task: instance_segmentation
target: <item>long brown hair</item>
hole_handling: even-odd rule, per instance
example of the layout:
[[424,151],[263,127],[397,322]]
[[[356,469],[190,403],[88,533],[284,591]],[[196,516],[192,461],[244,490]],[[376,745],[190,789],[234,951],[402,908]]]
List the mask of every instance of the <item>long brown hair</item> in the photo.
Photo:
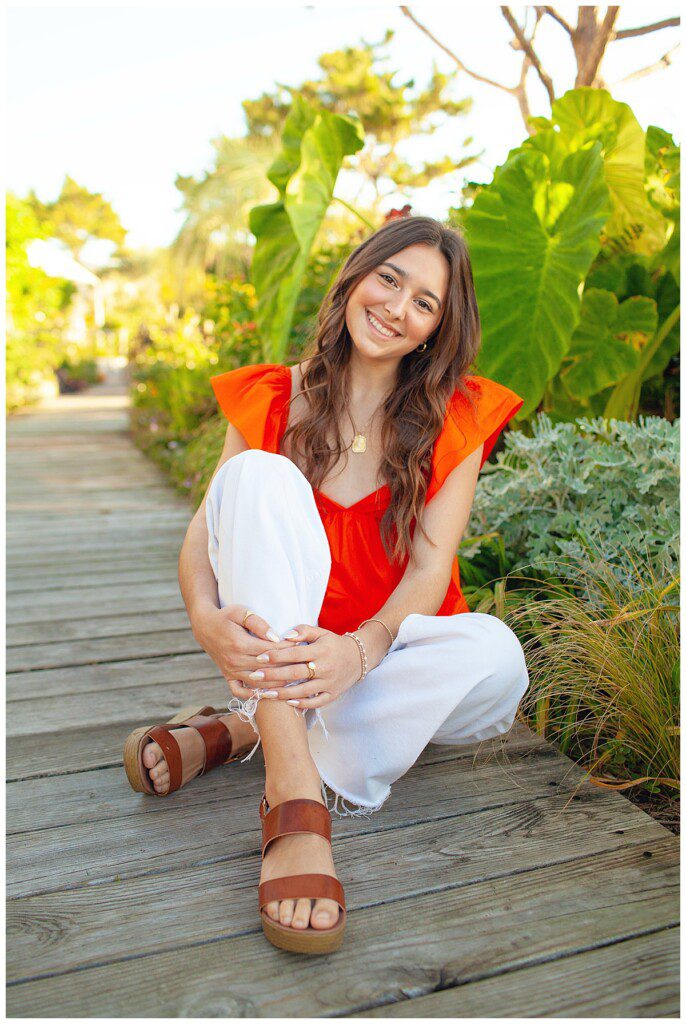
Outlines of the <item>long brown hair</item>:
[[[311,360],[303,373],[301,388],[309,410],[287,428],[283,440],[289,438],[289,455],[316,489],[344,452],[339,424],[344,422],[349,380],[348,368],[353,343],[344,320],[347,301],[356,285],[379,265],[411,244],[422,244],[439,249],[449,264],[449,282],[442,318],[428,339],[425,351],[414,350],[400,359],[396,384],[378,414],[382,417],[382,446],[384,454],[378,471],[392,494],[380,526],[382,542],[389,561],[412,556],[413,521],[432,544],[420,521],[431,473],[432,449],[444,423],[448,401],[457,389],[473,407],[471,395],[463,380],[480,347],[480,322],[468,251],[461,234],[432,218],[422,216],[390,220],[356,247],[346,260],[320,306],[315,327],[301,358]],[[328,441],[329,435],[336,439],[332,448]]]

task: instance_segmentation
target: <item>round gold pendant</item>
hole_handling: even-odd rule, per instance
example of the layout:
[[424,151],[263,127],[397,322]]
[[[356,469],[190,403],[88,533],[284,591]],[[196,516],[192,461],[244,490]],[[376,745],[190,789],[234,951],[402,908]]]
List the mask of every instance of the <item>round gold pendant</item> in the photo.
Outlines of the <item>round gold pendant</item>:
[[354,437],[352,444],[352,451],[355,453],[364,453],[366,450],[366,440],[365,436],[357,433]]

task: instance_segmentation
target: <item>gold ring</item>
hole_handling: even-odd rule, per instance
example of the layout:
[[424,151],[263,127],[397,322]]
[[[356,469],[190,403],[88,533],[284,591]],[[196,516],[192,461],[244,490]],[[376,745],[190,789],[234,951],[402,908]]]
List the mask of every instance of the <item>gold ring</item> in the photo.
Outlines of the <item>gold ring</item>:
[[316,666],[315,662],[311,661],[307,663],[308,671],[308,679],[314,678],[316,674]]
[[242,626],[245,627],[245,624],[247,619],[250,615],[254,615],[258,614],[252,611],[247,611],[244,616],[242,622]]

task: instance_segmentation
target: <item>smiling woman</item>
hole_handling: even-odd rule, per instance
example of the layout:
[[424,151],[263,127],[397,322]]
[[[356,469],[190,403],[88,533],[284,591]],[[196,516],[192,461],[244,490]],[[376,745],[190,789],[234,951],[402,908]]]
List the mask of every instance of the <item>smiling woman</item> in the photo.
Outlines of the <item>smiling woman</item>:
[[522,648],[512,630],[495,616],[470,613],[460,589],[456,550],[469,517],[478,473],[504,426],[523,404],[521,398],[502,384],[468,373],[479,347],[479,321],[467,249],[460,235],[428,217],[391,221],[355,249],[338,274],[320,310],[314,340],[299,365],[257,364],[214,376],[210,382],[229,423],[224,448],[207,493],[190,527],[179,560],[180,584],[196,638],[221,669],[233,693],[229,716],[207,709],[181,727],[138,731],[129,761],[132,785],[163,797],[198,774],[261,742],[265,761],[265,794],[262,802],[263,858],[259,903],[264,933],[274,945],[300,952],[328,952],[340,946],[346,921],[345,898],[331,858],[330,812],[344,815],[374,813],[429,742],[464,744],[508,731],[529,681]]

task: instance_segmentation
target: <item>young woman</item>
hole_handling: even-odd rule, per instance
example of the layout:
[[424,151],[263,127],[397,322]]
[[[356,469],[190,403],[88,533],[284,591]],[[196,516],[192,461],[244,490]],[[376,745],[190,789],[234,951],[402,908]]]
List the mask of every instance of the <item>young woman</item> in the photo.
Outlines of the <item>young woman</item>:
[[263,746],[266,791],[262,801],[263,857],[259,902],[264,933],[278,947],[305,952],[327,952],[341,945],[346,907],[330,849],[330,814],[372,813],[387,800],[392,783],[410,768],[427,743],[468,744],[507,732],[529,682],[521,644],[498,617],[470,612],[461,591],[456,551],[469,517],[478,474],[504,426],[524,403],[508,387],[468,373],[480,345],[480,326],[468,253],[460,235],[427,216],[392,220],[358,246],[344,264],[323,303],[309,354],[298,365],[254,364],[212,377],[211,384],[229,423],[224,447],[206,495],[189,527],[179,560],[180,585],[195,637],[227,678],[232,695],[227,715],[209,708],[158,727],[139,729],[128,738],[125,762],[133,788],[164,797],[200,774]]

